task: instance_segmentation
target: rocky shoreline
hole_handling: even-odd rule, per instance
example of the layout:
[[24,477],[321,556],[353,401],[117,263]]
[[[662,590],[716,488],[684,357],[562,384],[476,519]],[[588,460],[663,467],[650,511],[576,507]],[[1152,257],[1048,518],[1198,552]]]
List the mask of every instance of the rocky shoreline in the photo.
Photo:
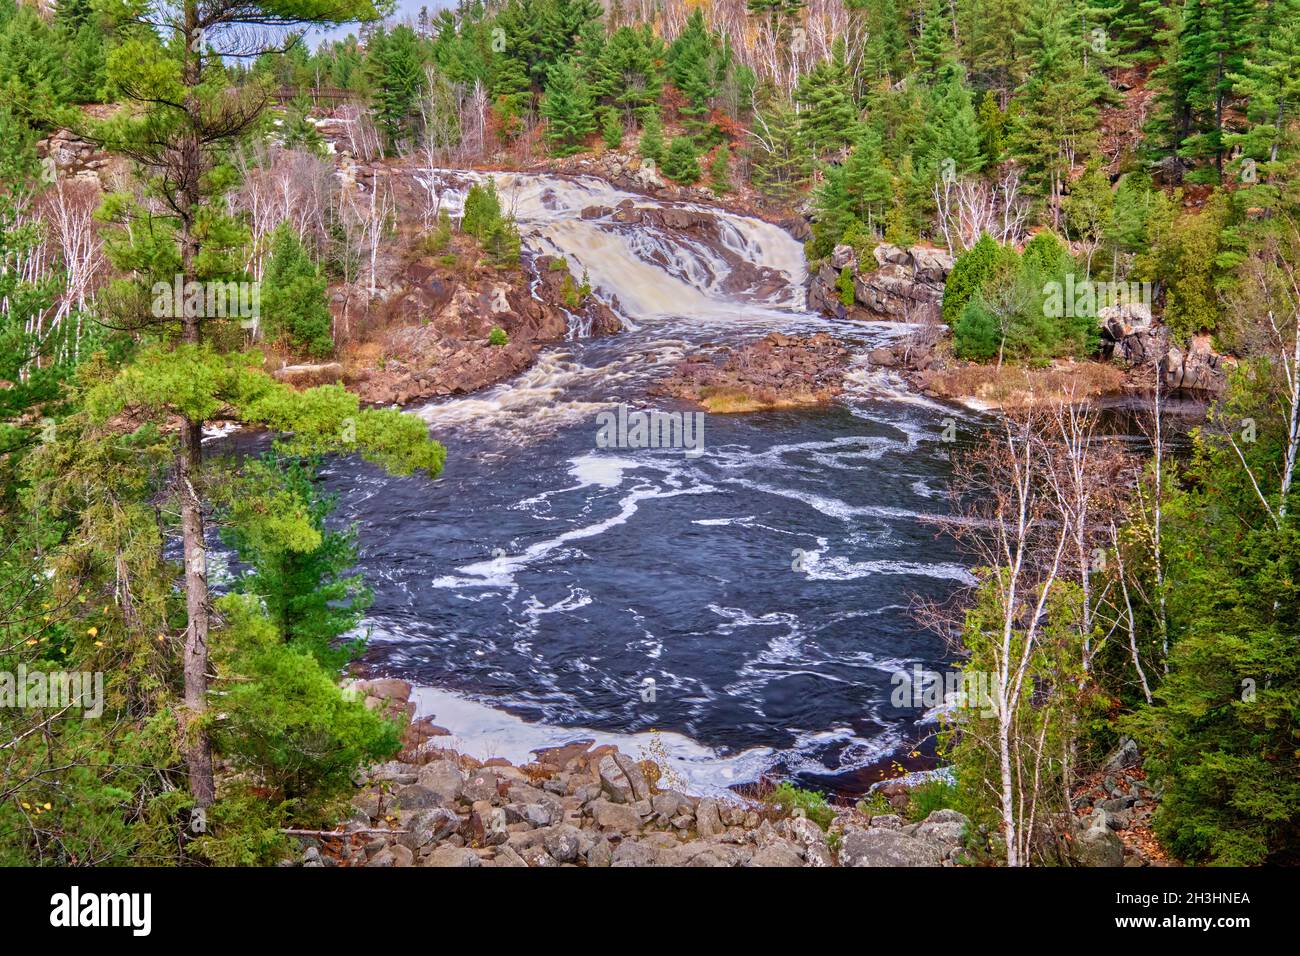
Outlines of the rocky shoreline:
[[[533,752],[534,761],[519,767],[500,757],[481,761],[450,748],[450,733],[424,718],[407,724],[398,759],[371,768],[358,779],[351,815],[334,831],[291,833],[300,843],[300,853],[285,865],[326,866],[534,866],[733,866],[774,867],[949,866],[965,864],[968,845],[985,837],[955,810],[938,809],[920,821],[909,822],[897,813],[871,813],[863,808],[834,808],[831,819],[818,823],[799,810],[734,794],[695,797],[670,787],[655,761],[634,759],[610,746],[594,747],[589,739]],[[411,684],[398,679],[357,681],[349,686],[371,707],[397,717],[412,718]]]

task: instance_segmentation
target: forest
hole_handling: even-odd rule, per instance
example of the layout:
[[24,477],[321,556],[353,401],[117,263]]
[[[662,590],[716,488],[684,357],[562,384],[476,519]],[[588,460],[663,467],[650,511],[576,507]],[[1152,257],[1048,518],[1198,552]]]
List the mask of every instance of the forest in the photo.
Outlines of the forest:
[[[367,707],[345,686],[349,665],[364,653],[372,583],[356,570],[363,529],[340,520],[317,476],[336,455],[358,455],[387,475],[438,479],[449,450],[422,418],[362,399],[340,381],[300,386],[274,374],[268,356],[299,364],[333,362],[379,313],[379,257],[400,239],[442,266],[524,283],[531,258],[507,195],[488,177],[452,215],[433,185],[438,170],[571,173],[616,154],[675,196],[774,223],[797,222],[808,274],[829,268],[849,309],[881,246],[938,248],[953,259],[936,316],[958,367],[1074,371],[1108,363],[1096,310],[1045,309],[1042,291],[1083,282],[1144,289],[1165,350],[1140,401],[1136,444],[1120,446],[1087,401],[999,409],[954,455],[950,534],[975,583],[918,609],[916,627],[943,633],[962,672],[992,675],[992,709],[960,708],[936,737],[946,776],[925,798],[964,814],[970,863],[1017,866],[1053,863],[1081,781],[1133,740],[1158,800],[1151,825],[1163,856],[1191,865],[1295,864],[1300,842],[1300,528],[1294,484],[1300,434],[1300,0],[496,0],[414,10],[363,0],[0,0],[0,749],[0,865],[266,865],[287,856],[293,830],[334,828],[355,793],[357,772],[401,753],[406,717]],[[1200,352],[1224,372],[1196,425],[1174,436],[1161,371],[1169,353]],[[323,115],[346,124],[350,159],[369,168],[413,171],[412,196],[339,190]],[[52,684],[15,706],[35,674],[102,674],[101,715],[90,720]],[[205,435],[227,424],[275,436],[252,457],[205,453]],[[58,143],[83,144],[115,177],[69,176],[54,158]],[[565,274],[561,304],[575,311],[594,295],[591,277]],[[238,296],[253,286],[261,317],[211,303],[214,286]],[[517,334],[494,321],[484,349],[512,349]],[[784,798],[819,808],[825,798],[790,788]]]

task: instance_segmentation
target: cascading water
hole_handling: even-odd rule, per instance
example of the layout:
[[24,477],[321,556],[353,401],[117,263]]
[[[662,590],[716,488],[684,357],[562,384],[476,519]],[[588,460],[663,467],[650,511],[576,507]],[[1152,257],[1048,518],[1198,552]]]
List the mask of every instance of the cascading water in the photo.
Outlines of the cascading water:
[[[803,248],[776,226],[702,206],[669,205],[622,192],[595,179],[501,173],[496,184],[531,253],[560,256],[627,320],[623,333],[594,340],[579,337],[543,353],[533,368],[496,388],[416,409],[448,449],[447,468],[437,481],[392,478],[351,458],[332,462],[326,481],[341,494],[340,517],[360,523],[361,568],[374,589],[369,664],[423,686],[420,707],[452,730],[467,751],[522,759],[531,748],[584,736],[620,743],[633,755],[653,728],[689,787],[703,789],[743,782],[771,769],[847,793],[861,788],[872,770],[904,753],[929,730],[924,712],[891,704],[896,672],[913,665],[941,667],[945,650],[909,617],[914,596],[942,597],[968,576],[927,517],[941,511],[947,458],[940,436],[949,410],[919,398],[904,402],[888,379],[867,368],[860,357],[901,328],[833,322],[805,313]],[[615,406],[653,407],[646,388],[684,355],[703,343],[735,344],[775,330],[796,334],[827,329],[853,340],[858,356],[842,400],[822,409],[706,417],[702,456],[669,450],[598,448],[596,415]],[[671,209],[711,217],[711,242],[689,230],[660,225],[657,216]],[[470,174],[449,174],[446,202],[457,210]]]

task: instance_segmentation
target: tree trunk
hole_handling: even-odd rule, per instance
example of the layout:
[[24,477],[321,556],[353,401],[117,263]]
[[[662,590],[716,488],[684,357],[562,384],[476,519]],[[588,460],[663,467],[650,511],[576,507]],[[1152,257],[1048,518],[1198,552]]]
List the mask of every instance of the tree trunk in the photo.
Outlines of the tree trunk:
[[214,802],[215,792],[211,746],[206,729],[196,723],[207,710],[208,664],[209,599],[202,508],[195,485],[200,463],[201,423],[186,421],[183,430],[183,447],[178,458],[179,469],[187,617],[188,621],[183,659],[184,701],[186,713],[185,752],[189,775],[191,795],[197,807],[206,808]]
[[[216,798],[210,738],[200,722],[207,709],[209,605],[203,513],[198,491],[200,485],[202,421],[185,420],[182,430],[182,447],[177,461],[181,504],[187,619],[187,629],[183,657],[185,720],[185,751],[191,796],[199,809],[209,807]],[[178,190],[181,222],[181,271],[184,284],[197,280],[196,264],[200,240],[195,231],[195,218],[201,202],[202,149],[197,132],[201,119],[199,104],[192,94],[185,101],[194,131],[184,147],[184,168]],[[184,62],[183,81],[190,90],[201,84],[203,35],[198,25],[198,0],[184,0]],[[201,343],[201,317],[185,310],[182,321],[182,340],[189,345]]]

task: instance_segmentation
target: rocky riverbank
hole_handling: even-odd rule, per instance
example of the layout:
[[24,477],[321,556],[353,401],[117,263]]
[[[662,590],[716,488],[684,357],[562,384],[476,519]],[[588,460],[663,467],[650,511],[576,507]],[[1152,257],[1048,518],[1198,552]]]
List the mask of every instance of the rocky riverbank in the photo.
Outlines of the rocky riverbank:
[[[400,755],[359,777],[351,815],[334,832],[294,834],[301,844],[299,856],[285,863],[312,866],[746,866],[765,867],[950,866],[967,862],[966,847],[985,838],[960,812],[938,809],[917,823],[894,813],[870,813],[864,808],[837,808],[821,823],[772,801],[750,800],[731,793],[697,797],[672,788],[654,760],[636,760],[610,746],[593,747],[589,739],[533,752],[534,761],[520,767],[500,758],[481,761],[452,749],[448,732],[424,718],[407,724]],[[410,684],[399,680],[370,680],[351,685],[369,706],[402,718],[414,715]]]
[[[405,405],[415,401],[472,392],[506,379],[528,368],[545,345],[564,340],[575,326],[592,335],[612,334],[622,328],[619,318],[595,296],[583,296],[563,260],[543,255],[527,262],[525,270],[506,271],[474,266],[465,253],[454,265],[444,265],[424,256],[411,261],[389,288],[384,309],[391,317],[343,352],[344,381],[365,403]],[[505,342],[496,345],[492,339],[494,328],[505,333]]]

